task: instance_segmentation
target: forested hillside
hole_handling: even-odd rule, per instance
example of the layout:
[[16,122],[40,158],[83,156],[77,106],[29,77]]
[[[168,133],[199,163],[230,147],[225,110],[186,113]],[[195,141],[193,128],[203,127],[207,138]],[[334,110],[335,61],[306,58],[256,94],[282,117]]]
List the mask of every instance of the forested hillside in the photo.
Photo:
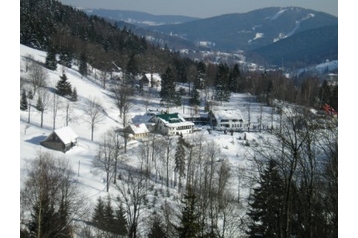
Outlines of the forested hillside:
[[146,27],[149,29],[170,34],[177,35],[191,41],[206,41],[216,43],[213,49],[228,52],[232,52],[238,50],[251,50],[267,46],[278,40],[282,39],[282,37],[288,37],[294,34],[305,31],[326,26],[338,25],[338,18],[325,13],[296,7],[287,7],[283,8],[275,7],[269,7],[255,10],[245,13],[237,13],[229,14],[177,24]]
[[338,59],[338,24],[333,26],[328,26],[312,29],[295,34],[287,38],[281,40],[268,46],[247,52],[247,57],[254,59],[255,55],[268,64],[278,65],[282,66],[283,63],[286,68],[296,67],[294,68],[303,68],[310,65],[316,65],[322,63],[322,60],[331,60]]
[[[25,0],[21,0],[20,5],[20,43],[25,45],[44,50],[60,55],[60,61],[69,66],[72,60],[80,60],[81,57],[94,67],[109,72],[114,68],[113,62],[127,72],[134,74],[152,71],[155,64],[155,72],[163,72],[167,66],[176,64],[188,66],[194,62],[189,63],[169,51],[147,43],[143,37],[138,37],[125,28],[120,29],[115,25],[110,23],[102,18],[95,16],[89,16],[83,12],[53,0],[48,1],[38,0],[33,1]],[[136,65],[133,67],[128,66],[129,62]]]
[[[201,87],[209,87],[219,85],[218,91],[237,92],[249,92],[255,95],[265,95],[268,104],[268,97],[291,101],[320,108],[324,103],[328,103],[338,110],[337,95],[330,94],[329,99],[320,97],[320,102],[313,99],[318,96],[322,80],[313,80],[316,90],[308,95],[303,92],[305,86],[300,87],[304,80],[288,80],[284,87],[274,88],[262,85],[274,85],[280,82],[282,74],[278,72],[269,73],[265,71],[263,78],[261,73],[245,71],[238,65],[228,65],[224,62],[213,64],[202,60],[196,61],[182,57],[166,48],[163,49],[157,46],[147,43],[144,37],[140,37],[127,30],[126,28],[120,29],[116,25],[96,16],[88,16],[83,12],[61,4],[57,1],[35,0],[21,0],[20,5],[21,22],[20,29],[20,43],[32,47],[44,50],[48,52],[46,64],[48,68],[52,68],[54,60],[70,68],[72,64],[81,65],[88,64],[97,69],[103,71],[103,77],[111,75],[113,71],[122,71],[127,77],[133,79],[138,75],[146,73],[156,73],[163,74],[170,66],[173,76],[173,82],[192,83],[197,88],[200,80],[206,82]],[[81,74],[86,76],[86,71],[82,69]],[[330,92],[337,92],[331,88]],[[59,59],[54,59],[56,54]],[[284,91],[291,92],[287,95]],[[261,84],[256,80],[262,80]]]

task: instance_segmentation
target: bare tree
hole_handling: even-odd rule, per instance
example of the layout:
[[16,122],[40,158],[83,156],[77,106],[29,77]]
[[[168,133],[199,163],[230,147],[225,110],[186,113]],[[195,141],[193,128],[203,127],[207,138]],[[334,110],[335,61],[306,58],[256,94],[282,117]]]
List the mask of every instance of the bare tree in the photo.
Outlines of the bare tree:
[[166,200],[164,200],[164,201],[161,207],[160,206],[161,214],[163,215],[165,234],[166,232],[167,237],[175,237],[177,232],[174,225],[176,223],[174,222],[177,217],[175,211],[175,210],[171,204]]
[[174,167],[173,165],[172,167],[175,150],[171,150],[174,141],[173,137],[169,136],[166,136],[161,138],[161,139],[157,141],[157,146],[159,146],[160,148],[157,147],[157,152],[159,152],[160,159],[161,163],[161,169],[162,173],[159,174],[165,174],[165,183],[167,187],[169,187],[170,177],[171,172],[175,173],[174,172]]
[[140,237],[141,227],[142,221],[143,223],[144,204],[147,198],[146,199],[147,190],[145,184],[145,178],[144,171],[140,171],[128,170],[128,176],[120,183],[116,185],[121,195],[117,197],[117,203],[122,204],[127,218],[127,220],[129,231],[129,238],[135,238]]
[[70,116],[72,111],[73,111],[71,105],[71,104],[68,100],[65,105],[65,113],[66,111],[65,116],[65,124],[67,127],[70,120],[71,120]]
[[50,102],[50,96],[47,90],[40,90],[38,94],[38,99],[37,110],[39,110],[41,114],[41,123],[40,121],[41,129],[43,126],[43,120],[44,112],[48,109]]
[[115,85],[114,85],[112,89],[112,91],[114,94],[114,102],[117,107],[119,110],[119,117],[122,118],[123,122],[123,126],[125,129],[127,122],[127,114],[131,107],[132,106],[131,101],[131,96],[132,96],[134,92],[132,87],[123,83],[119,83]]
[[62,106],[62,102],[58,95],[55,93],[53,93],[52,108],[52,112],[53,126],[53,130],[57,129],[56,128],[56,119],[58,111]]
[[112,176],[114,169],[115,158],[113,157],[115,156],[113,152],[114,152],[115,148],[113,144],[112,143],[112,138],[107,132],[102,135],[101,140],[99,144],[99,147],[97,155],[97,159],[93,161],[94,166],[98,168],[100,168],[104,170],[106,174],[106,191],[108,192],[109,190],[110,180]]
[[121,156],[121,151],[123,148],[123,140],[121,136],[116,132],[114,128],[109,129],[109,130],[102,134],[97,156],[97,159],[93,163],[95,167],[100,168],[104,170],[106,174],[106,189],[108,193],[111,178],[113,177],[113,183],[116,184],[117,182],[117,171],[118,163],[125,161],[125,157]]
[[57,237],[64,236],[69,237],[74,230],[73,221],[84,218],[88,211],[87,203],[80,191],[77,183],[74,179],[74,174],[69,165],[68,161],[60,158],[54,158],[51,154],[40,152],[34,160],[30,162],[26,179],[20,192],[21,224],[22,229],[26,230],[34,237]]
[[104,110],[102,106],[100,101],[96,98],[94,97],[90,97],[89,99],[85,101],[82,110],[84,111],[85,115],[85,116],[84,120],[89,124],[91,131],[91,141],[93,141],[93,137],[94,131],[97,125],[102,122],[105,118],[104,114]]
[[26,54],[24,58],[25,60],[25,72],[27,73],[31,67],[31,64],[34,60],[33,56],[29,54]]
[[107,73],[107,71],[101,71],[100,73],[100,77],[102,81],[102,85],[103,89],[106,89]]
[[47,72],[44,69],[40,64],[34,61],[31,61],[31,65],[29,69],[29,77],[31,84],[33,88],[33,95],[35,96],[37,92],[37,89],[41,87],[45,87],[46,85],[46,80],[48,76]]
[[27,98],[28,112],[28,123],[30,123],[31,119],[31,110],[33,103],[33,95],[30,89],[27,94]]
[[[309,196],[299,202],[302,204],[308,202],[308,207],[303,208],[307,214],[313,214],[310,210],[310,199],[304,200],[312,195],[313,187],[314,172],[317,168],[317,162],[313,152],[313,136],[314,130],[310,125],[311,116],[299,108],[294,106],[290,107],[280,107],[280,129],[272,132],[275,140],[269,139],[265,140],[260,147],[254,148],[255,154],[254,158],[258,172],[262,172],[263,165],[263,161],[274,160],[278,163],[284,182],[284,196],[281,209],[283,210],[280,225],[280,229],[284,237],[288,237],[292,234],[293,224],[296,220],[292,218],[300,213],[297,209],[297,203],[302,195],[297,193],[297,189],[304,188],[305,194]],[[306,223],[309,219],[300,223],[305,227],[301,229],[296,227],[294,232],[304,232],[305,229],[310,229],[311,225]],[[303,213],[300,217],[305,217]]]

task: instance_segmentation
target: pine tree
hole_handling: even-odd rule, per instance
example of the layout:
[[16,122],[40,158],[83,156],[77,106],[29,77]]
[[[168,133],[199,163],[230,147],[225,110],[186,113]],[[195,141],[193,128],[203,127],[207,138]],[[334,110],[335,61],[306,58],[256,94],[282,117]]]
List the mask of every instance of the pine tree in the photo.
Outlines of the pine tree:
[[162,77],[161,87],[160,96],[164,101],[169,102],[173,101],[173,97],[176,95],[174,77],[172,71],[170,67],[167,67],[167,68],[164,74],[162,74],[161,79]]
[[87,64],[87,55],[86,57],[85,53],[82,52],[80,56],[79,71],[79,73],[83,76],[87,76],[87,69],[88,71]]
[[161,220],[160,220],[159,216],[154,216],[152,220],[152,224],[150,228],[150,231],[148,235],[148,238],[166,238],[167,236],[162,226]]
[[189,100],[190,105],[194,106],[196,105],[200,105],[200,96],[199,92],[196,87],[194,83],[194,87],[192,91],[191,92],[191,96]]
[[59,54],[59,61],[60,59],[59,63],[69,68],[73,67],[72,66],[72,58],[73,60],[72,54],[71,54],[69,49],[65,48],[63,48]]
[[23,111],[28,109],[27,97],[26,92],[27,91],[23,90],[21,95],[20,106],[20,110],[24,110]]
[[29,223],[28,224],[28,228],[30,233],[30,237],[55,237],[55,236],[58,232],[54,223],[56,214],[55,213],[54,209],[50,204],[50,199],[47,193],[45,192],[44,192],[41,197],[40,201],[39,201],[35,204],[33,208],[33,212],[31,214],[31,219]]
[[61,76],[59,81],[58,81],[56,86],[57,92],[59,95],[64,96],[71,95],[72,93],[72,88],[71,84],[67,79],[67,77],[65,73],[64,72],[62,76]]
[[41,121],[40,125],[42,129],[43,126],[43,122],[44,110],[45,110],[42,98],[43,97],[39,96],[37,101],[36,108],[41,114]]
[[71,97],[71,101],[76,102],[78,99],[76,87],[74,87],[72,91]]
[[239,87],[240,87],[239,83],[240,75],[239,65],[237,64],[235,64],[233,68],[230,72],[229,79],[229,87],[231,91],[236,93],[240,91]]
[[56,52],[54,48],[53,47],[49,47],[46,58],[45,65],[48,69],[52,70],[56,70],[57,69],[57,65]]
[[29,89],[27,96],[28,99],[32,100],[34,96],[33,95],[32,91],[30,90]]
[[225,64],[220,63],[218,67],[218,69],[215,80],[215,99],[219,101],[228,101],[230,100],[230,96],[229,79],[229,69],[227,65]]
[[118,209],[116,210],[115,215],[115,226],[114,233],[118,235],[120,235],[124,237],[128,235],[127,223],[124,211],[122,205],[123,204],[120,204]]
[[112,207],[110,197],[108,197],[107,202],[105,206],[104,213],[104,221],[105,223],[104,230],[109,232],[114,233],[115,231],[115,218],[114,211]]
[[185,155],[184,140],[182,136],[180,136],[177,144],[175,156],[175,171],[179,173],[179,191],[181,188],[181,180],[185,175]]
[[324,80],[320,89],[319,94],[321,105],[324,105],[326,103],[328,104],[330,100],[331,95],[331,91],[329,86],[327,80]]
[[205,76],[206,72],[206,66],[204,62],[202,61],[200,61],[197,66],[198,75],[195,80],[194,83],[194,87],[197,89],[202,89],[203,87],[202,81],[200,80],[203,80]]
[[254,189],[254,193],[249,199],[249,210],[247,214],[251,219],[247,233],[251,237],[281,237],[282,225],[283,220],[282,218],[283,214],[284,192],[284,186],[283,181],[278,171],[277,165],[274,160],[270,160],[264,171],[260,176],[260,187]]
[[197,203],[196,196],[190,186],[189,186],[182,202],[184,206],[182,209],[180,220],[180,225],[176,228],[177,232],[178,230],[179,238],[194,238],[198,237],[201,227],[199,221],[199,214],[196,207],[196,201]]
[[138,69],[137,60],[136,62],[135,57],[133,53],[130,57],[128,62],[126,68],[127,73],[133,75],[133,76],[137,74],[138,74]]
[[57,226],[56,227],[59,233],[64,237],[72,237],[72,229],[69,225],[68,227],[69,217],[69,210],[70,210],[68,201],[63,197],[62,197],[58,211],[56,214],[56,220],[52,223]]
[[93,225],[99,229],[104,230],[105,228],[105,205],[100,196],[97,200],[97,203],[94,209],[94,212],[92,217],[92,221]]
[[38,111],[43,112],[44,108],[44,107],[41,96],[39,96],[37,101],[36,108]]

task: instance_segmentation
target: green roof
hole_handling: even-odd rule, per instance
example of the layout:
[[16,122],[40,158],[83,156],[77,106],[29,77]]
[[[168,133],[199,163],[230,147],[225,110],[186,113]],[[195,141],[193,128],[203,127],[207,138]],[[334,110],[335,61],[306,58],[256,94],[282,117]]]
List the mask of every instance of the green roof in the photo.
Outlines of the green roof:
[[169,122],[170,123],[177,123],[182,122],[182,120],[178,115],[178,113],[173,113],[169,114],[163,114],[155,115],[158,117],[164,120]]

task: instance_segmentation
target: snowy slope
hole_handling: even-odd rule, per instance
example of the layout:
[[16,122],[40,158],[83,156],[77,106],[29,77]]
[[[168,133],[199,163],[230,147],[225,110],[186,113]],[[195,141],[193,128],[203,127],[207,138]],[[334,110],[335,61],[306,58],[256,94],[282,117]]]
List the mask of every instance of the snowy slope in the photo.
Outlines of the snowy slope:
[[[64,71],[71,85],[77,89],[78,101],[74,103],[72,114],[76,120],[68,124],[78,136],[78,145],[65,153],[48,149],[40,145],[40,141],[46,138],[52,131],[53,127],[51,110],[45,111],[43,128],[40,127],[40,115],[33,106],[31,110],[30,119],[30,123],[27,123],[29,115],[27,111],[20,111],[20,190],[26,175],[27,163],[36,157],[38,152],[48,152],[52,153],[54,157],[64,158],[71,162],[72,168],[78,176],[78,180],[81,185],[81,191],[87,196],[88,200],[95,203],[98,197],[107,195],[105,179],[105,173],[97,168],[94,168],[92,163],[96,156],[98,148],[98,143],[102,134],[108,130],[118,128],[122,128],[122,123],[118,116],[118,111],[111,97],[111,93],[107,90],[103,89],[99,81],[94,79],[93,75],[82,78],[74,65],[71,69],[58,65],[57,70],[53,71],[45,70],[48,72],[47,87],[49,91],[54,91],[57,82]],[[263,133],[238,133],[236,132],[232,135],[221,132],[212,131],[210,135],[208,131],[195,132],[192,136],[198,136],[201,132],[206,142],[214,141],[220,148],[222,158],[227,158],[231,164],[233,169],[238,167],[245,168],[248,162],[246,159],[249,152],[249,147],[245,146],[243,139],[245,135],[248,140],[258,142],[266,135]],[[250,95],[242,94],[233,94],[230,102],[215,106],[216,108],[225,109],[239,108],[247,121],[248,114],[248,108],[250,111],[251,122],[257,125],[260,112],[263,111],[263,120],[265,125],[271,125],[271,108],[259,106]],[[94,132],[94,141],[90,140],[90,130],[89,125],[84,121],[85,115],[81,109],[84,100],[93,97],[98,98],[101,102],[106,115],[105,120],[98,125]],[[31,55],[36,61],[45,62],[46,53],[20,45],[20,74],[26,78],[25,65],[25,56]],[[131,141],[128,146],[128,159],[127,163],[133,166],[138,166],[139,150],[141,144],[137,141]],[[130,115],[133,117],[140,114],[143,115],[145,112],[146,105],[138,103],[131,108]],[[65,110],[60,109],[56,118],[56,129],[65,126]],[[160,97],[151,98],[149,108],[163,110],[160,107]],[[188,107],[175,107],[170,109],[170,112],[186,112],[190,111]],[[171,188],[172,199],[176,197],[177,189]],[[144,102],[148,99],[136,96],[137,102]],[[116,195],[116,190],[111,184],[110,193]],[[237,188],[236,179],[234,178],[232,183],[233,189]],[[159,188],[162,184],[153,184]],[[203,112],[203,108],[199,108],[200,112]],[[63,97],[62,102],[67,102]],[[279,117],[274,115],[275,120]]]

